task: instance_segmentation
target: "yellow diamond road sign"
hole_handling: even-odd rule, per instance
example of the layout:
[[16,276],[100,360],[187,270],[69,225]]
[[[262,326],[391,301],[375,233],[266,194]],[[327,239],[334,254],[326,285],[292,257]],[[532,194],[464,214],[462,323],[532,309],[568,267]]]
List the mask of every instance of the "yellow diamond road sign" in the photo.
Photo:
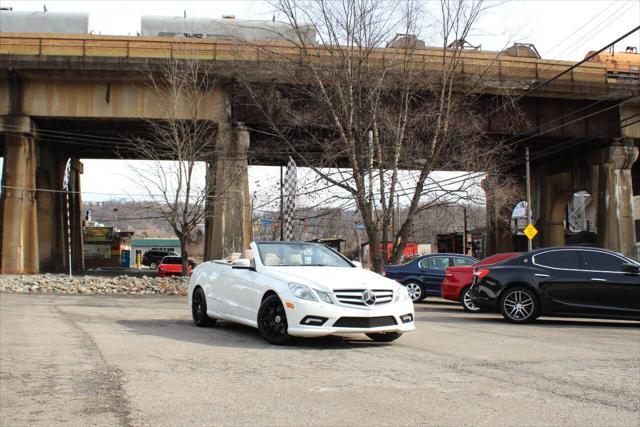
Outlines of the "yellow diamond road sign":
[[523,231],[526,236],[527,236],[529,240],[531,240],[538,234],[538,230],[535,228],[533,224],[530,224],[526,227],[525,227]]

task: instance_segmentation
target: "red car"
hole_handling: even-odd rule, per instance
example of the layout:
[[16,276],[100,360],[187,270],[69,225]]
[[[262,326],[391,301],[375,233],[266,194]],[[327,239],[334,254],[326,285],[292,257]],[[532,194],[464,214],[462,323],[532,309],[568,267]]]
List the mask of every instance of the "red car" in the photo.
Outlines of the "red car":
[[[182,261],[181,257],[177,256],[167,256],[162,259],[157,269],[157,277],[165,277],[175,275],[182,275]],[[192,269],[195,263],[189,259],[187,273],[190,276],[192,272]]]
[[520,255],[520,253],[504,253],[494,255],[484,259],[473,265],[459,266],[450,267],[446,269],[445,278],[441,285],[442,294],[442,298],[458,302],[462,304],[465,311],[472,312],[477,312],[481,310],[471,302],[468,291],[473,280],[473,273],[475,267],[495,264],[510,258]]

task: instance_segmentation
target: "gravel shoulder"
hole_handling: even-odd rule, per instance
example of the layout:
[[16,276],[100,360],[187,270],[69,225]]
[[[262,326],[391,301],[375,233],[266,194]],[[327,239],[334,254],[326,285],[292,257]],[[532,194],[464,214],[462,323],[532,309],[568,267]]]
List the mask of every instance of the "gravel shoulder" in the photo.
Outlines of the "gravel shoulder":
[[16,275],[0,275],[0,292],[24,294],[55,294],[114,295],[118,294],[133,295],[186,295],[189,277],[175,277],[160,278],[153,276],[142,275],[137,272],[136,276],[128,275],[99,276],[91,275],[77,275],[72,277],[62,274]]
[[640,323],[564,319],[544,319],[527,326],[506,324],[497,314],[468,315],[456,305],[437,300],[416,305],[417,330],[390,345],[374,343],[362,336],[299,340],[294,346],[278,347],[267,345],[253,329],[221,322],[215,328],[194,328],[183,296],[24,295],[0,293],[0,425],[88,425],[182,425],[186,424],[259,425],[586,425],[638,426],[640,419]]

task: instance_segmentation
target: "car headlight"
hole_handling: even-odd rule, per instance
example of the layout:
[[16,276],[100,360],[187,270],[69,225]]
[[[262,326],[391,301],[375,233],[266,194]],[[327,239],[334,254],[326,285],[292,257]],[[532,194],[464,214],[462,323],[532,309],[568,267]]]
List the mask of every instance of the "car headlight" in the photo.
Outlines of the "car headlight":
[[313,301],[318,301],[312,290],[308,287],[304,285],[296,283],[289,283],[289,287],[294,296],[299,297],[297,298]]
[[329,294],[329,293],[323,291],[315,290],[316,293],[320,299],[322,301],[326,303],[332,304],[334,303]]
[[409,294],[407,288],[404,286],[400,286],[396,294],[396,301],[401,301],[410,300]]

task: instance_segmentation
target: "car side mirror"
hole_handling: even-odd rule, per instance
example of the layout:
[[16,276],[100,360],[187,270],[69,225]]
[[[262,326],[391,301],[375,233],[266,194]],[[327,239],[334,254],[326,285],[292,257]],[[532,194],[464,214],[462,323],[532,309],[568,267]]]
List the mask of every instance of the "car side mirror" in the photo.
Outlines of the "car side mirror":
[[238,259],[234,261],[233,260],[232,267],[234,269],[240,269],[255,270],[255,269],[252,265],[250,260],[248,259]]
[[625,273],[636,274],[640,274],[640,266],[633,264],[629,263],[625,263],[622,267],[622,271]]
[[354,266],[358,268],[362,268],[362,263],[358,261],[352,260],[351,262]]

